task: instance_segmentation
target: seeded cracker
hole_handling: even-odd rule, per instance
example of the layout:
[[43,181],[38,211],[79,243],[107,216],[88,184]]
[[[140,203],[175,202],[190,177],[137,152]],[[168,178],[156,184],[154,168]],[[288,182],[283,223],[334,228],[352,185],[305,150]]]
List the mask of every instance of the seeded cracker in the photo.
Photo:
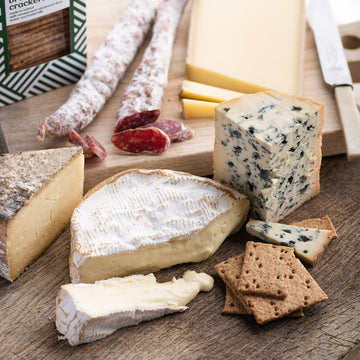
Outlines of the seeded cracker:
[[308,219],[298,222],[291,223],[290,225],[295,226],[307,228],[313,228],[325,230],[331,230],[333,233],[332,239],[336,239],[338,236],[336,232],[336,230],[331,220],[327,214],[326,216],[325,216],[321,218],[316,218]]
[[285,298],[288,293],[286,286],[285,278],[289,271],[289,264],[291,259],[294,255],[294,250],[291,248],[283,246],[277,246],[250,241],[247,242],[240,279],[235,284],[237,290],[246,294],[252,294],[276,297],[277,298]]

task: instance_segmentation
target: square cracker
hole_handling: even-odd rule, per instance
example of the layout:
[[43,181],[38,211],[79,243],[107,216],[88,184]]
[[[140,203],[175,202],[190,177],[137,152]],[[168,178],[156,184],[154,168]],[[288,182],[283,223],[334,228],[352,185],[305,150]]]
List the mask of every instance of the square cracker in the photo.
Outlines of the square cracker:
[[248,241],[246,245],[241,274],[239,279],[235,278],[233,283],[237,290],[245,294],[250,294],[268,296],[279,298],[285,298],[288,294],[285,279],[290,270],[289,264],[294,254],[294,249],[286,246],[279,246],[257,242]]
[[332,239],[336,239],[338,236],[336,232],[336,230],[331,220],[327,214],[326,216],[325,216],[321,218],[314,218],[308,219],[298,222],[294,222],[289,225],[291,225],[300,227],[311,228],[319,229],[324,230],[330,230],[333,232]]
[[[226,314],[237,315],[250,315],[248,311],[246,309],[233,293],[231,289],[227,286],[226,287],[226,295],[224,309],[223,307],[222,313]],[[299,310],[294,312],[288,315],[290,317],[303,317],[304,315],[303,311],[301,309]]]
[[[263,324],[276,319],[290,314],[297,310],[305,308],[323,301],[328,300],[327,296],[311,276],[298,258],[293,257],[290,263],[291,274],[286,278],[287,288],[289,293],[286,299],[279,299],[254,295],[246,295],[236,291],[232,286],[230,281],[228,283],[229,287],[233,290],[237,297],[249,312],[250,310],[258,323]],[[229,280],[225,272],[225,279]]]

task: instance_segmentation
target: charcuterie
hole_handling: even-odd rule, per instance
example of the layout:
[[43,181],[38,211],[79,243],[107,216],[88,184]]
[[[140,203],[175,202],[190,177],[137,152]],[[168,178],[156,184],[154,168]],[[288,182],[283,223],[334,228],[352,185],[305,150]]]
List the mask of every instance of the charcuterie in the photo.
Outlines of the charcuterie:
[[142,43],[154,19],[159,0],[132,0],[126,8],[121,18],[115,25],[101,46],[95,53],[87,69],[79,81],[74,87],[66,103],[40,123],[37,130],[37,138],[41,142],[47,137],[54,137],[67,136],[73,129],[78,132],[91,123],[98,113],[103,107],[108,98],[112,95],[119,81],[123,76],[129,64],[133,59],[136,54],[139,47]]
[[162,153],[169,147],[170,143],[170,138],[161,130],[157,128],[153,127],[146,128],[130,129],[112,135],[111,140],[114,145],[119,149],[123,151],[128,153],[139,154],[146,152],[154,154],[158,154]]
[[162,119],[156,121],[153,123],[145,125],[143,128],[155,127],[163,131],[169,137],[171,142],[178,142],[188,140],[194,137],[194,131],[190,127],[179,122],[174,120],[166,119]]
[[106,156],[107,158],[107,153],[104,147],[92,136],[88,134],[87,133],[83,139],[75,130],[72,130],[70,134],[69,133],[69,138],[70,142],[74,145],[77,145],[82,147],[85,158],[89,158],[95,156],[99,157],[101,160],[105,160]]
[[123,96],[120,106],[117,113],[116,122],[114,133],[118,133],[128,129],[136,128],[156,121],[159,115],[164,93],[168,80],[168,71],[171,59],[173,43],[175,38],[177,27],[187,0],[165,0],[159,7],[153,30],[152,38],[144,54],[143,58]]

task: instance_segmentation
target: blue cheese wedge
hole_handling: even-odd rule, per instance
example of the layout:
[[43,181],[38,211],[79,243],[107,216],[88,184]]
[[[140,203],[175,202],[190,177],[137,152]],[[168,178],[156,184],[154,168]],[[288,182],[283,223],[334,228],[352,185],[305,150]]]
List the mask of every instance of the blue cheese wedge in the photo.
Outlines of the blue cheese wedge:
[[151,272],[181,263],[202,261],[212,255],[219,247],[227,236],[238,229],[246,220],[249,207],[249,202],[245,196],[236,191],[209,179],[169,170],[147,170],[131,169],[116,175],[98,185],[87,194],[74,211],[71,221],[71,244],[70,275],[73,283],[83,282],[88,283],[112,277]]
[[230,185],[241,192],[247,195],[251,203],[251,217],[258,219],[275,222],[283,218],[319,192],[319,172],[321,161],[322,130],[324,114],[322,105],[311,100],[288,95],[274,91],[246,95],[222,103],[215,108],[214,179],[222,183]]
[[193,271],[187,271],[182,278],[163,283],[157,283],[154,274],[144,275],[135,275],[124,278],[114,278],[95,282],[95,284],[69,284],[61,286],[56,299],[55,321],[58,331],[63,334],[62,339],[67,339],[71,346],[91,342],[103,338],[121,328],[127,326],[136,325],[143,321],[154,319],[171,313],[183,311],[187,309],[186,305],[197,296],[200,291],[211,291],[214,282],[212,277],[204,273],[197,273]]
[[256,220],[251,219],[246,225],[247,232],[256,237],[270,243],[292,247],[293,247],[296,255],[301,259],[309,264],[313,265],[322,254],[328,244],[333,237],[333,230],[324,230],[311,228],[307,228],[283,224]]
[[69,147],[65,148],[23,152],[15,154],[6,154],[0,155],[0,275],[10,281],[15,280],[27,266],[35,260],[57,237],[69,223],[73,210],[80,201],[83,194],[84,170],[84,157],[81,147]]

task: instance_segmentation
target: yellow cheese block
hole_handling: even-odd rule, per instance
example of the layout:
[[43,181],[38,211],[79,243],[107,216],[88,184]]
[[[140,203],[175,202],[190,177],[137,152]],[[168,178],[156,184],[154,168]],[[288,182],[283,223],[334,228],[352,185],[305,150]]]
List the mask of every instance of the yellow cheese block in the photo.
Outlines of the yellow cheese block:
[[80,202],[83,192],[84,168],[84,157],[81,147],[68,147],[64,148],[24,152],[16,154],[5,154],[0,156],[0,275],[11,282],[50,245],[69,223],[74,208]]
[[304,46],[305,22],[305,9],[304,0],[194,0],[192,10],[186,65],[187,69],[187,79],[193,81],[241,92],[248,93],[272,89],[295,95],[301,95],[302,89],[302,69]]
[[220,103],[224,101],[230,100],[233,98],[243,95],[243,93],[233,91],[212,86],[208,85],[187,80],[184,80],[182,86],[181,97],[186,98],[213,102]]
[[215,102],[203,101],[199,100],[187,99],[182,99],[183,115],[185,119],[208,118],[214,118],[215,108],[219,103]]

